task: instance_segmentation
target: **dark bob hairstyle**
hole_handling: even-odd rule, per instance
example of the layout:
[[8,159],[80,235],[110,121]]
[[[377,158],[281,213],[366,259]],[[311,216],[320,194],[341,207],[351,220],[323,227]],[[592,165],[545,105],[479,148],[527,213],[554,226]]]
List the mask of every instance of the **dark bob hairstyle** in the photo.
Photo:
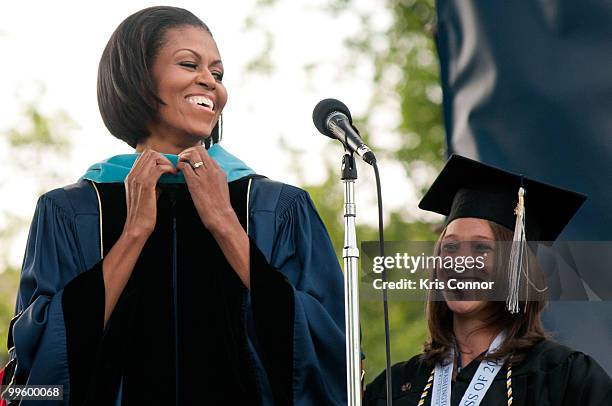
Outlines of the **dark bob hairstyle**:
[[[150,71],[155,57],[165,41],[165,35],[169,29],[187,26],[200,27],[212,35],[207,25],[192,13],[182,8],[161,6],[157,6],[141,10],[127,17],[116,29],[106,45],[99,64],[97,90],[98,104],[104,124],[114,136],[135,148],[138,143],[150,135],[147,125],[156,118],[159,105],[164,103],[158,96]],[[219,123],[217,123],[210,137],[213,143],[219,142]]]

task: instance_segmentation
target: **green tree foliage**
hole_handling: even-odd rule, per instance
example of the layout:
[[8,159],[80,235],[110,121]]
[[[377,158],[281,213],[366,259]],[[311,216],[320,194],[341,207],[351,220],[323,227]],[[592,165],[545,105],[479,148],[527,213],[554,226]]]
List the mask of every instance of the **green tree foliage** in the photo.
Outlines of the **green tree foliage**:
[[[371,10],[362,10],[355,0],[330,0],[321,11],[336,16],[347,14],[356,16],[360,24],[357,34],[346,41],[345,45],[351,52],[350,62],[338,68],[344,78],[350,77],[360,64],[370,64],[373,68],[373,93],[370,99],[368,112],[375,112],[378,108],[399,109],[399,118],[395,127],[391,129],[399,147],[385,148],[377,146],[377,130],[371,113],[354,118],[369,144],[376,146],[378,159],[399,161],[414,189],[414,194],[420,197],[442,164],[444,153],[444,134],[441,108],[442,94],[439,82],[439,68],[433,34],[435,30],[435,0],[389,0],[380,3],[391,16],[391,23],[383,29],[376,28]],[[424,302],[389,302],[390,315],[392,358],[395,363],[420,352],[427,335],[424,317]],[[338,251],[343,243],[342,204],[343,200],[339,179],[339,156],[323,160],[327,162],[326,179],[320,184],[300,184],[310,193]],[[382,302],[362,301],[360,306],[363,350],[366,355],[366,382],[370,381],[384,369],[385,359]],[[416,207],[407,207],[387,214],[384,237],[388,241],[422,241],[435,239],[434,225],[416,220],[412,214],[417,211]],[[266,30],[256,24],[256,16],[265,13],[282,1],[264,1],[255,8],[247,20],[248,29]],[[272,72],[269,59],[263,58],[248,66],[247,72],[258,74]],[[377,228],[367,225],[359,225],[358,234],[361,241],[378,240]],[[316,64],[309,64],[303,68],[309,77],[317,68]],[[267,41],[262,52],[267,55],[274,41]],[[297,157],[301,152],[283,145],[287,152]],[[261,63],[262,69],[255,69],[257,62]],[[297,173],[299,179],[304,179],[303,174]]]
[[[23,101],[23,111],[19,121],[8,129],[0,130],[0,142],[10,159],[4,161],[0,184],[3,198],[11,193],[4,190],[10,178],[15,179],[29,179],[34,181],[31,198],[34,202],[37,195],[64,181],[60,171],[54,163],[61,157],[65,158],[70,151],[69,132],[77,127],[63,110],[46,116],[41,110],[40,104],[45,92],[44,87],[40,86],[35,101]],[[20,271],[19,264],[11,263],[10,258],[12,249],[24,250],[23,246],[15,247],[12,241],[23,232],[29,223],[29,219],[5,209],[0,215],[0,368],[6,363],[8,355],[6,346],[9,323],[14,314],[16,297]]]
[[5,267],[2,273],[0,273],[0,370],[8,360],[7,348],[6,347],[9,324],[14,312],[15,299],[18,285],[19,271],[13,267]]
[[[379,131],[376,127],[371,113],[354,119],[370,144],[376,146],[378,160],[394,160],[400,163],[419,197],[436,171],[441,167],[444,147],[439,70],[433,37],[435,26],[434,0],[389,0],[380,3],[391,16],[391,23],[383,29],[375,28],[371,13],[360,9],[356,1],[350,0],[330,0],[321,12],[339,15],[345,13],[358,16],[360,26],[355,36],[346,41],[346,47],[354,54],[348,64],[338,68],[348,78],[360,63],[370,63],[374,72],[371,79],[375,89],[369,101],[369,113],[381,108],[395,109],[399,111],[396,127],[391,129],[399,147],[380,147],[376,137]],[[39,191],[46,190],[60,175],[52,170],[53,165],[25,166],[18,162],[52,162],[51,155],[64,154],[69,148],[67,134],[73,125],[62,112],[50,117],[42,114],[36,104],[25,104],[23,125],[0,133],[1,141],[18,156],[12,169],[18,172],[28,171],[29,176],[39,180]],[[423,302],[390,302],[390,310],[392,358],[395,363],[419,352],[426,337],[426,328],[423,317]],[[341,247],[343,239],[342,210],[342,192],[338,180],[338,157],[327,158],[326,181],[315,185],[301,183],[311,195],[329,231],[335,247]],[[381,302],[361,301],[361,320],[363,339],[363,349],[366,355],[366,383],[385,368],[384,334]],[[388,213],[385,225],[385,238],[390,241],[431,240],[435,238],[433,225],[414,218],[415,207],[408,207]],[[275,44],[273,36],[282,34],[270,32],[257,22],[257,16],[279,5],[280,0],[261,0],[245,22],[246,29],[263,31],[265,39],[263,49],[246,67],[247,72],[254,75],[271,75],[274,71],[274,64],[269,55]],[[6,329],[13,313],[18,276],[18,269],[5,263],[6,253],[0,252],[2,263],[0,271],[0,343],[6,343]],[[28,221],[16,218],[8,222],[9,214],[3,212],[3,225],[0,231],[0,247],[10,246],[10,240]],[[357,232],[361,240],[378,240],[377,229],[369,225],[360,225]],[[315,63],[304,67],[308,77],[317,67]],[[298,155],[302,152],[285,146],[288,153]],[[0,353],[0,362],[6,355],[3,349]],[[298,178],[304,179],[303,174],[297,173]],[[389,106],[389,100],[396,101]]]

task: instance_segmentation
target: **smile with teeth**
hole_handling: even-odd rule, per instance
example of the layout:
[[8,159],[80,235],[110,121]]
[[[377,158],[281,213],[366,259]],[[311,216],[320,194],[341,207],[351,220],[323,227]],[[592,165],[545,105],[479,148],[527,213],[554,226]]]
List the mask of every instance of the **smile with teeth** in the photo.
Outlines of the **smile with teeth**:
[[204,96],[192,96],[187,98],[187,101],[196,106],[200,108],[204,108],[210,111],[214,111],[216,109],[212,100]]

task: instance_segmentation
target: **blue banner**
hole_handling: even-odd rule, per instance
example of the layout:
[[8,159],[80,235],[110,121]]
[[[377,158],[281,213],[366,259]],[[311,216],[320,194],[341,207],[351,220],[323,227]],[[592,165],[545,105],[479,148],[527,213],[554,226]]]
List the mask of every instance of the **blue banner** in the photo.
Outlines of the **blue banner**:
[[[587,194],[588,199],[561,236],[559,240],[612,241],[612,53],[612,3],[595,0],[530,0],[509,2],[468,0],[438,0],[437,44],[440,58],[445,120],[449,153],[457,153],[553,184]],[[553,302],[544,315],[545,324],[557,340],[593,356],[608,372],[612,374],[612,301],[589,302]],[[557,246],[561,260],[557,259],[559,268],[568,266],[581,270],[579,278],[563,282],[581,290],[592,300],[597,300],[599,287],[612,285],[612,270],[601,265],[610,262],[576,256],[560,242]]]

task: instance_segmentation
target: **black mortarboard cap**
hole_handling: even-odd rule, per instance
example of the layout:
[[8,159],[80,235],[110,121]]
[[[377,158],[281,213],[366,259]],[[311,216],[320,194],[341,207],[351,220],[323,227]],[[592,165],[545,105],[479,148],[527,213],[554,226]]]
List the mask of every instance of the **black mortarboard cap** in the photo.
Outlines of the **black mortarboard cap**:
[[450,157],[445,166],[418,205],[421,209],[438,213],[447,216],[447,224],[457,218],[471,217],[489,220],[514,231],[516,218],[514,210],[518,200],[518,191],[521,186],[525,189],[524,199],[525,209],[525,229],[526,239],[530,241],[554,241],[584,202],[586,195],[544,183],[513,173],[455,154]]

